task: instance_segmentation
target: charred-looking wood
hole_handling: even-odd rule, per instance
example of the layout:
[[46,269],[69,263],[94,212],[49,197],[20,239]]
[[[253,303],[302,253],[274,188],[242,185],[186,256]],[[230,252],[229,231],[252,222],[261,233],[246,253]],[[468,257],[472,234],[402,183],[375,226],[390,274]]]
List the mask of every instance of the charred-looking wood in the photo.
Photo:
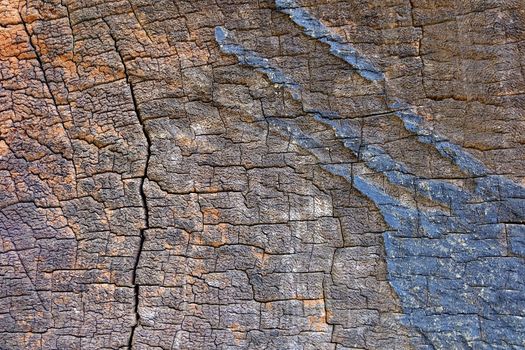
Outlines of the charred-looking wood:
[[271,1],[87,1],[0,0],[0,349],[525,349],[525,232],[524,49],[525,17],[522,3],[510,2],[346,1],[279,0]]

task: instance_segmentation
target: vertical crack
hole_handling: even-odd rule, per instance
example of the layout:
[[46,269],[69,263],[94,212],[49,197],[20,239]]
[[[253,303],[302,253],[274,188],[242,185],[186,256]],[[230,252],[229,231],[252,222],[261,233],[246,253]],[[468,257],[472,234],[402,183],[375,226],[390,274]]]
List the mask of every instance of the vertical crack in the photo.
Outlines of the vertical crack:
[[111,27],[105,18],[103,16],[102,19],[108,28],[109,34],[112,39],[114,44],[114,48],[118,55],[123,66],[126,82],[129,87],[133,106],[147,143],[147,152],[143,175],[142,176],[140,182],[140,193],[142,205],[144,209],[145,221],[145,227],[140,230],[140,240],[136,259],[135,260],[132,273],[132,283],[134,290],[134,306],[135,322],[131,328],[130,335],[128,341],[128,349],[132,349],[133,342],[137,326],[140,324],[140,314],[138,309],[139,305],[139,285],[137,282],[137,271],[143,249],[145,238],[145,232],[149,227],[149,213],[146,196],[144,188],[147,177],[148,169],[151,153],[151,139],[141,115],[135,93],[125,61],[121,51],[118,46],[117,40],[112,31]]
[[[47,88],[57,114],[59,118],[63,121],[65,120],[61,114],[57,100],[53,92],[45,70],[41,54],[37,48],[38,46],[33,34],[29,30],[28,24],[22,13],[20,5],[18,8],[18,14],[25,33],[28,38],[28,44],[31,50],[34,52],[35,58],[38,64],[42,74],[43,83]],[[28,278],[31,283],[43,309],[47,312],[49,312],[49,310],[41,295],[40,291],[37,287],[35,282],[31,276],[27,267],[14,241],[12,242],[16,253],[23,269]],[[73,164],[73,168],[76,175],[76,168],[73,155],[69,157],[65,154],[61,154],[65,159],[70,160]],[[69,140],[72,139],[64,125],[64,129]]]
[[34,41],[33,36],[30,32],[26,22],[22,15],[22,14],[19,8],[18,13],[25,32],[28,38],[28,43],[31,49],[34,53],[37,61],[41,70],[44,81],[43,81],[47,88],[50,94],[50,96],[57,111],[59,114],[58,108],[58,104],[56,98],[52,92],[52,90],[49,81],[45,72],[44,65],[39,51],[36,49],[37,45]]

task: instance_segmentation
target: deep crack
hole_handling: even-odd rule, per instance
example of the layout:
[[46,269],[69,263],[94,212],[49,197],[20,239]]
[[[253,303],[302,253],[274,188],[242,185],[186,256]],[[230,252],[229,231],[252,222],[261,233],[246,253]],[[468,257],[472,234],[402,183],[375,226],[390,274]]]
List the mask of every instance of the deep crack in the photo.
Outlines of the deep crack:
[[147,152],[144,170],[140,184],[140,193],[142,205],[144,209],[145,221],[145,227],[140,230],[140,239],[137,256],[133,267],[132,282],[134,289],[134,297],[135,295],[134,306],[135,322],[131,329],[131,330],[128,342],[128,349],[132,348],[134,338],[136,329],[140,322],[140,314],[138,309],[139,305],[139,285],[137,282],[137,271],[143,249],[145,238],[145,232],[149,227],[149,214],[146,195],[144,189],[145,181],[147,178],[148,169],[151,153],[151,139],[141,116],[134,90],[133,84],[130,80],[130,76],[123,56],[117,44],[117,39],[113,34],[110,25],[103,16],[103,20],[109,30],[109,34],[113,41],[115,50],[119,56],[124,70],[126,82],[129,87],[132,100],[133,106],[147,143]]

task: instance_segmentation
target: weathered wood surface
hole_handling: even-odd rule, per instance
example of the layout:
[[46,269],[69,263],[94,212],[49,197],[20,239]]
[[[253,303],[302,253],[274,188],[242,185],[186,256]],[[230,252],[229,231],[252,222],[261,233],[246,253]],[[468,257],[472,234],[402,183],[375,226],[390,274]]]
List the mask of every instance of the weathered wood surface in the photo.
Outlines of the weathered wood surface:
[[525,349],[525,4],[521,1],[336,0],[154,1],[52,0],[0,1],[0,349]]

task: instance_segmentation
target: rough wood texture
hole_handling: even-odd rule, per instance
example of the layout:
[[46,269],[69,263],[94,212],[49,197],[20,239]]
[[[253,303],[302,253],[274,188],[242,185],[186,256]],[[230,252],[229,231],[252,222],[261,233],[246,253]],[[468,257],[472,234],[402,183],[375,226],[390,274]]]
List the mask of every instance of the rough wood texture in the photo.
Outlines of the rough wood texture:
[[152,0],[0,0],[0,349],[525,349],[525,4],[521,1],[431,0],[275,0]]

